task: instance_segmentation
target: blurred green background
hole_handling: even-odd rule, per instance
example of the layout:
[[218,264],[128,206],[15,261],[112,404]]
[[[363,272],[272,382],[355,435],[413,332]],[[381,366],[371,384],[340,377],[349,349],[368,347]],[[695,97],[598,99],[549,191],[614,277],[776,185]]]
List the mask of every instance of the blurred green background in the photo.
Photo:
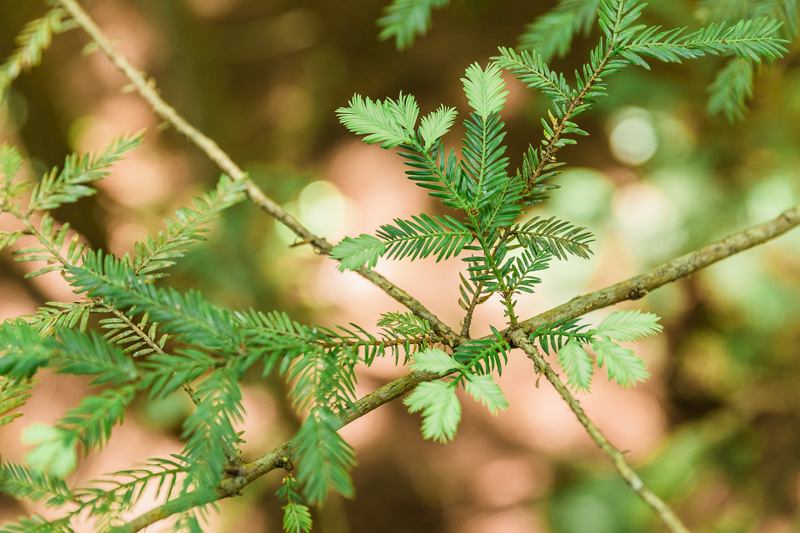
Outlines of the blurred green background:
[[[154,77],[164,98],[228,152],[266,192],[335,244],[345,234],[369,233],[393,217],[444,211],[403,179],[399,158],[374,146],[363,147],[337,123],[334,111],[356,93],[375,98],[415,94],[424,114],[443,103],[467,111],[459,79],[474,60],[485,64],[499,46],[515,46],[526,25],[554,2],[458,2],[434,14],[432,30],[405,53],[376,38],[384,2],[339,2],[232,0],[103,0],[84,3],[99,24],[136,65]],[[655,491],[666,498],[694,532],[800,532],[800,232],[796,231],[650,294],[635,305],[663,316],[664,334],[634,348],[649,364],[654,377],[632,391],[619,391],[597,376],[593,396],[580,395],[589,413],[617,447],[631,450],[629,457]],[[724,60],[712,57],[675,65],[652,64],[652,71],[630,68],[608,79],[610,95],[578,120],[591,136],[558,153],[568,164],[551,199],[532,214],[559,217],[587,227],[597,235],[592,261],[557,265],[545,275],[545,287],[523,305],[528,317],[586,291],[601,288],[776,215],[800,201],[800,56],[793,42],[786,57],[759,71],[749,112],[737,124],[706,114],[707,89]],[[544,382],[535,389],[533,369],[517,356],[501,380],[513,406],[495,420],[465,400],[465,416],[456,441],[446,447],[421,440],[418,421],[396,401],[344,430],[358,450],[355,501],[335,498],[315,514],[318,532],[633,532],[662,530],[654,516],[623,483]],[[29,156],[31,176],[62,163],[66,153],[99,149],[114,136],[148,127],[147,142],[102,185],[99,195],[57,211],[94,245],[122,255],[146,234],[158,231],[165,216],[216,181],[220,172],[181,136],[164,127],[100,54],[84,50],[88,39],[78,30],[57,36],[41,67],[21,76],[0,113],[0,140],[16,144]],[[169,278],[179,288],[199,287],[210,300],[236,308],[283,309],[299,320],[328,325],[353,321],[373,332],[380,312],[398,310],[395,304],[302,247],[296,248],[265,214],[246,202],[228,211],[203,246],[196,246]],[[131,461],[180,450],[177,437],[188,402],[178,396],[164,402],[140,402],[125,424],[127,443],[112,439],[103,459],[89,459],[79,480],[132,466]],[[288,439],[299,424],[275,379],[265,384],[257,374],[245,386],[249,459]],[[223,515],[210,518],[209,531],[280,531],[280,508],[273,494],[281,479],[276,471],[221,507]],[[378,266],[453,325],[458,321],[456,263],[448,270],[428,263]],[[70,297],[57,280],[24,282],[25,267],[0,254],[0,318],[32,313],[44,302]],[[539,142],[546,101],[508,77],[510,93],[504,116],[512,166],[518,166],[527,144]],[[17,436],[34,417],[58,417],[87,384],[74,381],[48,389],[49,399],[0,433],[0,453],[9,460],[22,453]],[[7,56],[23,23],[45,12],[39,2],[0,2],[0,55]],[[651,2],[643,18],[650,25],[701,27],[696,1]],[[597,37],[597,31],[574,42],[571,55],[550,64],[568,74],[581,65]],[[362,395],[399,373],[388,365],[363,373]],[[0,520],[32,510],[0,495]],[[501,315],[486,314],[478,323],[502,325]],[[747,9],[760,2],[732,2],[733,9]],[[447,142],[455,146],[462,130],[455,128]]]

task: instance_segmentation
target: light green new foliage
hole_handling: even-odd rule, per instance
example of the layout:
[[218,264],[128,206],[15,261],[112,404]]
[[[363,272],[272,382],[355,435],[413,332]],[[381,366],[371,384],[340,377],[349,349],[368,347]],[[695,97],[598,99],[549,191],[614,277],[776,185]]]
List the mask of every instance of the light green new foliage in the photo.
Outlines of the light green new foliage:
[[454,108],[448,108],[443,105],[434,112],[422,118],[420,128],[420,133],[424,142],[424,147],[428,149],[441,137],[445,135],[450,129],[456,117],[457,113]]
[[413,355],[413,361],[410,365],[411,369],[436,373],[445,375],[450,373],[455,370],[458,366],[457,362],[449,355],[440,349],[434,348],[423,350]]
[[491,414],[496,415],[501,410],[507,409],[509,405],[501,388],[494,381],[491,375],[487,374],[481,375],[470,375],[464,381],[465,390],[477,401],[485,405]]
[[[634,0],[562,1],[527,31],[523,43],[545,47],[521,51],[502,47],[490,64],[470,64],[461,80],[469,109],[462,110],[464,134],[458,150],[446,146],[458,112],[445,104],[420,119],[419,105],[412,94],[378,100],[356,95],[335,113],[343,125],[368,143],[399,151],[409,180],[441,203],[447,214],[417,213],[382,224],[374,233],[344,238],[330,253],[341,271],[356,270],[365,275],[381,260],[459,260],[461,331],[455,334],[409,303],[409,312],[385,311],[377,322],[378,333],[356,324],[326,327],[301,324],[282,311],[230,310],[207,300],[198,290],[179,291],[165,283],[169,268],[182,258],[188,247],[202,241],[211,221],[245,198],[246,181],[222,176],[214,189],[198,197],[165,221],[165,229],[135,245],[133,254],[118,257],[90,247],[52,211],[96,193],[95,182],[109,176],[110,166],[143,141],[143,135],[118,138],[96,154],[68,155],[62,169],[53,169],[33,184],[21,179],[24,162],[18,148],[0,144],[0,215],[15,218],[21,229],[0,231],[0,249],[9,249],[16,261],[38,262],[28,276],[61,275],[81,300],[67,303],[50,302],[33,316],[0,323],[0,425],[14,423],[38,376],[50,373],[86,376],[92,390],[52,425],[31,426],[24,438],[34,446],[24,464],[0,463],[0,490],[18,498],[44,501],[61,513],[52,521],[34,515],[3,527],[8,532],[70,531],[76,520],[95,520],[101,530],[114,530],[150,486],[167,499],[177,530],[200,531],[205,512],[250,465],[240,455],[244,436],[234,428],[245,417],[240,383],[244,376],[276,375],[286,381],[290,401],[303,420],[278,467],[287,471],[279,491],[285,532],[308,532],[313,525],[307,504],[322,505],[332,490],[350,498],[356,492],[349,473],[356,463],[355,451],[338,432],[357,412],[356,369],[388,354],[423,381],[403,400],[409,411],[422,413],[422,437],[446,443],[454,438],[461,419],[460,388],[494,415],[510,406],[498,381],[518,340],[524,324],[517,311],[522,298],[533,298],[543,280],[541,272],[573,258],[591,259],[592,233],[565,220],[527,215],[558,186],[549,182],[561,172],[560,150],[587,134],[576,121],[610,90],[607,78],[630,65],[648,68],[650,59],[673,63],[713,54],[733,58],[713,85],[712,110],[739,117],[752,91],[753,64],[773,61],[786,52],[782,29],[771,13],[798,13],[796,0],[788,0],[772,11],[754,8],[730,23],[710,20],[702,30],[664,29],[639,22],[645,5]],[[548,357],[556,354],[569,387],[588,392],[597,366],[620,386],[629,387],[649,376],[644,361],[618,343],[634,341],[661,331],[655,314],[619,310],[593,328],[575,318],[544,325],[527,335]],[[64,481],[85,455],[103,447],[136,398],[160,398],[184,389],[195,405],[181,425],[182,452],[72,487]],[[542,119],[542,139],[530,145],[513,168],[506,152],[503,111],[508,93],[501,71],[505,70],[550,101],[550,110]],[[18,41],[19,48],[0,69],[0,96],[23,69],[37,65],[53,34],[72,26],[58,7],[25,27]],[[449,4],[447,0],[395,0],[381,20],[382,38],[394,38],[401,49],[429,28],[431,11]],[[566,51],[574,34],[585,34],[596,21],[600,38],[573,78],[550,69],[548,58]],[[498,302],[504,313],[483,337],[472,336],[471,323],[477,307]],[[702,8],[712,11],[724,0],[705,0]]]
[[73,472],[77,465],[77,454],[76,450],[77,440],[72,434],[60,428],[41,425],[31,425],[22,437],[23,442],[36,445],[35,449],[27,454],[25,460],[37,471],[43,471],[57,478],[62,479]]
[[558,352],[558,357],[557,361],[562,368],[567,377],[566,384],[571,386],[576,390],[583,390],[588,392],[590,389],[592,376],[594,372],[593,363],[591,359],[577,340],[569,340]]
[[283,529],[288,533],[297,533],[310,531],[312,526],[312,519],[308,507],[295,503],[289,503],[283,507],[284,512],[283,525]]
[[638,381],[642,381],[651,375],[647,372],[645,363],[638,357],[634,355],[632,350],[621,346],[612,340],[603,338],[596,338],[591,341],[595,353],[598,367],[605,367],[609,377],[625,388],[631,387]]
[[403,97],[402,92],[397,100],[373,101],[369,98],[363,98],[357,94],[352,98],[347,108],[340,108],[337,112],[341,121],[353,132],[366,135],[363,140],[368,144],[380,142],[383,148],[390,148],[409,141],[419,113],[419,109],[414,98],[410,95]]
[[[507,408],[508,403],[501,388],[496,384],[489,373],[480,373],[470,364],[464,364],[465,357],[454,357],[437,348],[428,348],[413,354],[410,366],[413,370],[435,373],[441,375],[456,374],[453,380],[420,384],[404,401],[410,412],[422,411],[423,420],[422,433],[425,438],[432,438],[438,441],[445,442],[453,439],[461,416],[461,407],[455,392],[459,384],[477,401],[486,406],[493,415]],[[491,352],[497,352],[495,347]]]
[[657,324],[658,317],[651,313],[643,313],[633,310],[615,312],[611,314],[598,325],[594,331],[596,335],[610,338],[620,341],[635,341],[645,337],[654,335],[661,331],[662,327]]
[[567,384],[578,390],[589,391],[594,370],[592,358],[583,350],[583,344],[590,342],[595,353],[598,367],[605,367],[609,378],[624,387],[630,387],[650,376],[643,361],[633,354],[632,350],[619,346],[618,342],[634,341],[657,334],[662,328],[658,323],[659,317],[651,313],[645,313],[635,310],[613,312],[595,328],[582,332],[588,326],[580,325],[574,320],[543,326],[535,331],[531,338],[539,340],[541,346],[547,353],[552,349],[560,354],[557,360],[567,376]]
[[466,77],[461,79],[469,104],[481,118],[485,120],[492,114],[500,111],[505,104],[508,92],[501,76],[501,69],[495,64],[490,64],[485,71],[476,63],[466,69]]
[[433,439],[443,443],[454,439],[461,416],[461,406],[456,394],[456,381],[436,381],[422,383],[416,387],[412,394],[403,401],[411,413],[422,411],[423,420],[422,425],[422,434],[425,439]]
[[331,257],[341,260],[337,268],[341,271],[348,270],[356,270],[363,266],[370,268],[375,266],[380,256],[384,254],[386,250],[386,244],[379,239],[370,235],[363,234],[356,238],[346,237],[335,249],[331,251]]
[[285,504],[282,508],[284,512],[283,523],[283,528],[286,533],[297,533],[310,531],[312,526],[312,520],[309,509],[297,501],[302,501],[299,495],[297,483],[294,477],[289,473],[283,478],[281,488],[276,492],[281,501]]

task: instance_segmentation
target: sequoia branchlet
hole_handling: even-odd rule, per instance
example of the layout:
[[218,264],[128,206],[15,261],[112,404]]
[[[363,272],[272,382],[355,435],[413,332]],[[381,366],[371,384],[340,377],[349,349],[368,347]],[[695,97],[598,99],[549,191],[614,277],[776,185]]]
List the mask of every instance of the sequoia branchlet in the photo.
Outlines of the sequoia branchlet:
[[[67,531],[79,515],[91,516],[102,530],[132,532],[173,516],[177,529],[199,530],[202,513],[217,500],[234,496],[272,469],[286,470],[278,496],[283,507],[285,532],[309,531],[313,525],[308,505],[323,505],[331,490],[350,498],[355,492],[350,472],[356,463],[355,450],[338,434],[341,427],[401,396],[410,412],[422,412],[422,437],[447,443],[455,437],[461,418],[459,387],[494,414],[510,405],[493,375],[502,373],[513,350],[521,350],[553,386],[626,482],[673,532],[688,531],[668,504],[654,493],[586,415],[571,391],[589,391],[598,369],[623,388],[648,378],[645,361],[618,343],[638,340],[661,331],[657,315],[633,310],[614,312],[594,327],[579,321],[586,312],[632,299],[800,225],[800,208],[623,282],[529,318],[518,315],[518,302],[538,290],[542,272],[570,259],[591,259],[592,232],[565,220],[527,216],[558,187],[553,181],[562,171],[561,150],[586,135],[577,118],[614,88],[607,80],[626,67],[650,68],[648,61],[677,62],[716,54],[732,58],[713,83],[709,110],[739,118],[753,90],[754,63],[777,61],[786,51],[779,10],[767,17],[712,23],[694,32],[638,24],[645,4],[632,0],[563,1],[527,29],[519,50],[502,46],[488,65],[471,64],[461,79],[469,110],[443,105],[422,118],[414,95],[375,99],[357,94],[336,112],[343,127],[384,149],[396,149],[405,162],[409,181],[443,204],[446,215],[419,213],[388,221],[373,233],[346,238],[332,247],[265,194],[214,141],[192,126],[161,98],[153,82],[120,54],[76,0],[50,0],[50,11],[21,30],[17,49],[0,68],[0,99],[23,70],[37,66],[56,33],[80,27],[126,77],[157,114],[196,145],[223,172],[215,187],[167,219],[163,231],[136,244],[131,255],[119,257],[92,248],[65,223],[57,222],[52,210],[95,193],[94,183],[108,175],[112,164],[143,142],[142,134],[114,139],[98,153],[68,156],[62,168],[45,173],[35,185],[19,178],[23,155],[14,146],[0,145],[0,214],[15,218],[22,229],[0,232],[0,249],[9,248],[17,261],[44,261],[29,277],[58,272],[83,299],[73,303],[50,303],[33,316],[4,322],[0,327],[0,424],[12,423],[41,371],[88,376],[104,389],[88,396],[51,426],[34,426],[25,437],[36,445],[26,464],[0,463],[0,491],[65,509],[60,519],[23,518],[2,531]],[[371,326],[323,327],[300,323],[281,311],[229,310],[206,299],[198,290],[180,292],[168,284],[168,270],[205,236],[211,221],[246,198],[291,230],[300,242],[338,262],[338,269],[357,272],[407,308],[405,312],[387,311]],[[137,395],[159,399],[183,388],[195,406],[182,424],[182,453],[117,472],[84,487],[70,488],[65,480],[83,455],[103,446]],[[305,416],[296,437],[250,463],[240,457],[241,435],[233,427],[243,416],[241,378],[255,367],[287,380],[291,404]],[[458,304],[463,312],[459,329],[452,328],[417,300],[374,270],[380,261],[425,259],[462,262]],[[550,101],[540,140],[517,160],[506,152],[503,112],[508,94],[503,69]],[[432,10],[449,4],[446,0],[394,0],[380,21],[382,38],[393,38],[401,50],[429,28]],[[356,369],[388,354],[410,372],[360,399],[356,397]],[[574,34],[587,34],[595,26],[601,35],[573,80],[549,67],[550,58],[567,53]],[[494,298],[502,303],[504,315],[484,338],[470,336],[474,312]],[[167,502],[132,519],[130,510],[152,484]],[[458,151],[444,142],[460,112],[465,135]],[[553,370],[553,358],[561,367],[565,381]]]

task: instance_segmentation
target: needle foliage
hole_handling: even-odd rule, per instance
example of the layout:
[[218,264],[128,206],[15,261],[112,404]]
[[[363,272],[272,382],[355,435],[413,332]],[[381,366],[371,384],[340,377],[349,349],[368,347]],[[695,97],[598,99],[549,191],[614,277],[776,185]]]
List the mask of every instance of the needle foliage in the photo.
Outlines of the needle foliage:
[[[70,531],[78,519],[92,518],[103,531],[122,527],[148,487],[175,504],[175,530],[200,531],[204,511],[247,465],[239,450],[245,436],[234,429],[244,416],[240,381],[251,370],[285,379],[291,403],[304,420],[279,467],[287,471],[277,495],[284,509],[283,530],[294,533],[312,529],[309,505],[323,505],[331,491],[353,498],[354,449],[338,433],[348,416],[358,411],[356,369],[387,355],[430,379],[419,384],[403,401],[411,413],[422,413],[422,437],[446,443],[455,437],[462,416],[459,388],[494,415],[509,405],[494,375],[502,375],[511,348],[504,330],[520,327],[517,303],[535,293],[545,271],[571,259],[591,260],[592,232],[567,220],[531,214],[558,187],[553,181],[562,170],[559,151],[586,136],[578,117],[614,88],[607,81],[624,68],[650,68],[650,62],[680,62],[714,54],[731,59],[713,85],[710,109],[737,118],[743,111],[757,66],[784,55],[786,31],[777,20],[795,4],[785,1],[777,12],[728,14],[694,31],[647,26],[640,19],[646,4],[632,0],[563,1],[525,30],[519,48],[501,47],[490,63],[469,65],[461,81],[468,108],[443,105],[423,117],[414,95],[373,98],[356,94],[336,113],[342,125],[368,143],[396,152],[405,162],[407,179],[439,202],[446,214],[418,213],[388,221],[372,232],[346,238],[329,250],[340,271],[369,271],[384,261],[431,259],[458,262],[462,334],[448,342],[418,313],[389,310],[373,325],[349,324],[330,328],[300,323],[280,310],[228,309],[209,301],[198,290],[180,291],[169,284],[169,268],[202,240],[212,221],[245,198],[246,182],[221,175],[216,186],[167,219],[161,232],[136,244],[131,255],[118,256],[90,248],[83,238],[55,216],[54,209],[94,194],[96,181],[107,178],[113,164],[143,142],[143,134],[115,139],[99,153],[67,156],[64,165],[33,180],[24,178],[22,153],[9,143],[0,146],[0,215],[13,219],[18,229],[0,231],[0,247],[18,261],[35,263],[28,277],[62,275],[77,296],[76,302],[51,302],[33,315],[0,324],[0,424],[14,423],[36,380],[49,373],[89,376],[92,392],[51,425],[32,426],[22,438],[33,447],[23,464],[0,462],[0,490],[17,498],[40,501],[63,510],[59,518],[27,517],[2,527],[2,531]],[[588,392],[598,368],[623,388],[648,378],[645,362],[620,344],[659,333],[658,316],[638,311],[617,311],[593,327],[576,319],[539,326],[528,338],[562,367],[570,388]],[[136,397],[156,399],[183,389],[195,405],[181,427],[182,452],[75,485],[69,479],[83,457],[103,447]],[[519,156],[507,153],[503,112],[508,96],[503,70],[550,101],[540,138]],[[17,49],[0,68],[0,98],[22,70],[38,64],[53,35],[76,25],[55,1],[56,7],[21,30]],[[382,39],[392,38],[402,50],[430,27],[431,12],[450,3],[442,0],[394,0],[379,21]],[[571,76],[551,69],[549,59],[567,52],[574,36],[597,32],[596,42],[583,66]],[[505,315],[485,337],[472,337],[470,327],[476,308],[498,301]],[[448,134],[461,116],[465,137],[453,148]],[[721,2],[705,1],[702,9],[715,14]]]

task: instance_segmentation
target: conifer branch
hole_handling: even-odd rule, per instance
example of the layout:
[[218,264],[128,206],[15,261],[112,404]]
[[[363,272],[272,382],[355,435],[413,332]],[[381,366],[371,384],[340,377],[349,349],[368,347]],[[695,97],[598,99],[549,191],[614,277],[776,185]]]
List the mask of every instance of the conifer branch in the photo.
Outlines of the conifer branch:
[[[522,323],[523,328],[504,332],[504,336],[514,341],[516,345],[534,353],[531,357],[538,372],[542,370],[563,397],[566,392],[573,401],[565,399],[598,444],[607,454],[618,469],[627,469],[623,476],[632,488],[656,510],[672,531],[685,531],[674,513],[643,485],[618,451],[601,443],[607,441],[580,409],[580,416],[574,407],[581,408],[552,369],[525,337],[540,325],[579,316],[624,300],[641,298],[649,291],[688,275],[727,257],[768,241],[800,225],[800,206],[796,206],[775,219],[743,231],[664,264],[646,273],[593,293],[578,298]],[[353,410],[341,414],[342,425],[346,425],[377,408],[410,392],[420,383],[438,378],[436,374],[412,372],[387,384],[357,401]],[[235,494],[261,476],[277,468],[292,457],[293,443],[288,441],[251,463],[243,464],[235,477],[225,477],[217,491],[218,500]],[[137,531],[166,517],[209,502],[197,500],[196,496],[186,495],[161,506],[138,517],[118,530],[126,532]],[[463,343],[469,339],[458,339]]]
[[612,445],[592,421],[586,415],[579,403],[542,355],[536,347],[528,338],[524,330],[515,329],[508,335],[514,346],[520,348],[533,362],[537,372],[543,373],[564,400],[597,445],[609,458],[625,482],[636,492],[639,497],[657,513],[667,528],[673,533],[688,533],[688,530],[669,506],[647,487],[642,480],[625,459],[623,454]]
[[394,38],[397,49],[402,51],[410,47],[413,43],[416,36],[425,34],[431,25],[431,13],[433,9],[439,9],[449,4],[449,0],[393,0],[391,4],[384,8],[384,15],[378,21],[378,26],[382,29],[378,37],[382,40]]
[[[509,288],[506,279],[511,263],[507,262],[503,264],[503,260],[508,250],[506,243],[507,233],[503,231],[503,236],[492,242],[483,236],[476,237],[485,256],[475,256],[467,259],[474,263],[469,269],[477,268],[485,274],[471,276],[472,282],[488,281],[487,292],[499,292],[505,309],[505,313],[512,325],[517,325],[518,319],[514,310],[515,303],[512,299],[513,291]],[[495,240],[496,236],[490,236],[491,241]]]
[[35,384],[31,382],[15,382],[0,375],[0,426],[8,424],[18,417],[22,416],[22,413],[18,413],[6,414],[11,411],[20,407],[33,395],[29,392]]
[[[166,355],[161,346],[146,332],[141,328],[128,316],[111,305],[104,302],[102,298],[92,298],[87,300],[95,303],[114,316],[125,325],[128,329],[132,331],[134,336],[147,346],[148,352],[156,353],[163,356]],[[193,388],[189,382],[183,382],[182,387],[189,397],[195,406],[199,406],[200,400]]]
[[473,316],[475,310],[479,304],[486,301],[490,295],[482,293],[485,281],[480,281],[474,284],[470,283],[471,282],[460,273],[461,281],[460,289],[462,297],[459,301],[459,304],[466,312],[462,322],[461,337],[470,337],[470,329]]
[[[134,531],[175,514],[179,524],[195,522],[194,509],[235,494],[272,469],[292,470],[294,458],[300,460],[298,480],[305,485],[304,497],[311,503],[323,503],[330,488],[348,496],[352,491],[353,450],[339,437],[338,428],[415,389],[408,402],[412,412],[434,406],[423,398],[429,391],[449,389],[458,412],[454,418],[441,402],[423,418],[423,436],[451,440],[461,412],[454,390],[460,384],[494,413],[506,403],[501,390],[492,382],[491,371],[501,372],[512,346],[522,349],[558,391],[590,435],[637,494],[653,508],[672,532],[687,531],[672,510],[646,487],[619,450],[613,447],[589,418],[545,358],[549,346],[539,333],[550,331],[550,346],[573,347],[572,355],[562,351],[558,357],[570,385],[588,389],[593,363],[578,344],[603,331],[620,341],[655,332],[658,327],[655,315],[614,314],[595,329],[581,333],[573,318],[623,300],[642,298],[647,292],[774,237],[800,224],[800,206],[790,209],[773,221],[745,230],[634,278],[582,297],[520,323],[515,313],[515,293],[532,291],[551,254],[564,259],[567,253],[587,257],[590,235],[560,223],[512,228],[523,207],[540,201],[547,187],[538,183],[557,173],[556,150],[574,142],[566,136],[587,134],[569,121],[604,94],[603,78],[629,64],[647,65],[638,53],[666,61],[726,52],[755,60],[780,56],[786,50],[771,36],[779,26],[769,21],[742,22],[727,30],[718,25],[679,39],[680,30],[660,31],[633,25],[644,6],[635,0],[602,0],[599,14],[603,37],[571,89],[537,57],[515,59],[506,69],[527,76],[555,102],[556,115],[543,120],[545,141],[526,157],[521,175],[507,176],[499,113],[506,96],[495,67],[468,69],[464,89],[474,110],[461,158],[446,154],[439,138],[451,127],[456,110],[444,107],[428,116],[415,134],[418,108],[411,95],[394,102],[353,102],[343,121],[350,129],[367,135],[365,141],[412,150],[409,177],[447,205],[465,211],[468,226],[438,218],[383,227],[385,244],[365,234],[349,256],[311,232],[257,187],[215,142],[193,127],[159,96],[154,83],[117,52],[76,0],[51,0],[85,30],[159,116],[189,138],[237,184],[239,197],[245,187],[251,199],[317,252],[341,260],[340,267],[354,270],[411,310],[407,317],[383,315],[392,343],[406,345],[406,363],[412,357],[411,340],[450,347],[452,354],[432,348],[413,353],[412,372],[355,401],[355,364],[384,354],[386,344],[353,323],[354,330],[310,329],[305,344],[288,343],[281,372],[296,384],[291,394],[296,406],[312,410],[296,437],[250,464],[239,460],[234,451],[239,440],[230,422],[241,418],[239,379],[254,361],[264,356],[267,368],[274,366],[277,352],[261,342],[302,327],[277,316],[266,317],[253,311],[248,316],[215,309],[190,293],[188,300],[176,292],[159,292],[147,285],[149,272],[171,265],[164,249],[179,257],[180,236],[168,236],[137,251],[142,261],[135,292],[120,274],[131,266],[129,260],[105,263],[116,270],[111,280],[99,280],[108,288],[109,305],[134,306],[145,314],[137,325],[122,314],[111,320],[109,339],[120,346],[133,341],[125,329],[154,342],[140,342],[124,351],[91,338],[103,356],[101,363],[134,364],[125,354],[147,343],[145,350],[156,351],[172,389],[200,374],[181,374],[162,353],[163,341],[155,341],[155,323],[146,331],[151,310],[158,321],[189,325],[193,343],[212,338],[231,357],[189,392],[198,407],[185,424],[187,477],[180,496],[122,526],[119,531]],[[466,314],[459,336],[419,302],[363,264],[374,265],[380,255],[415,258],[436,253],[444,260],[464,248],[480,254],[469,258],[470,282],[462,292]],[[102,395],[88,398],[64,420],[88,448],[102,445],[135,391],[122,375],[123,391],[108,388]],[[76,278],[76,237],[64,259],[61,252],[68,227],[52,232],[52,218],[44,218],[40,230],[28,229],[45,247],[16,250],[19,258],[49,262],[35,274],[66,269]],[[496,291],[502,295],[511,326],[483,339],[469,339],[469,326],[475,306]],[[642,360],[609,350],[604,367],[623,387],[647,376]],[[96,381],[112,379],[106,364],[98,372],[81,370],[87,362],[77,356],[63,365],[74,373],[100,374]],[[213,358],[198,351],[199,361],[186,357],[191,372],[212,368]],[[140,382],[146,387],[166,391],[164,383],[153,385],[160,374],[152,372]],[[522,256],[507,257],[512,237],[526,249]],[[89,194],[91,189],[83,186],[65,190],[70,199]],[[46,195],[31,204],[41,210],[56,207]],[[69,344],[82,354],[86,339],[80,334]],[[240,323],[264,335],[243,338]],[[13,244],[16,234],[0,234],[2,246]],[[192,225],[186,224],[186,239],[199,240]],[[84,254],[84,269],[93,256],[98,264],[102,255]],[[70,321],[89,315],[69,310]],[[595,345],[598,367],[603,366],[602,351]],[[53,172],[42,183],[60,184]],[[426,383],[456,372],[454,379]],[[8,179],[5,189],[10,198],[15,196]],[[745,92],[725,98],[744,100]],[[609,342],[608,335],[592,343]],[[95,409],[101,399],[105,410]],[[95,285],[78,283],[87,290]]]
[[123,324],[125,328],[129,329],[140,342],[146,345],[148,352],[158,353],[159,355],[165,355],[158,343],[149,335],[127,315],[113,306],[104,302],[102,298],[92,298],[90,299],[104,309],[103,310],[113,315]]
[[[90,37],[119,70],[127,77],[138,94],[143,97],[157,114],[183,134],[225,173],[235,180],[247,180],[246,174],[215,142],[194,127],[161,98],[155,86],[155,82],[133,66],[127,58],[116,50],[102,31],[76,0],[58,0],[74,20]],[[246,192],[258,207],[272,216],[298,236],[301,242],[311,244],[317,253],[329,255],[332,246],[323,238],[316,236],[276,202],[266,195],[257,185],[248,180]],[[362,267],[357,272],[421,318],[427,320],[444,343],[449,344],[457,335],[454,331],[426,308],[420,302],[376,272]]]
[[0,103],[6,98],[10,84],[24,71],[40,64],[43,51],[51,45],[53,35],[70,29],[75,26],[65,16],[65,10],[58,8],[52,8],[45,15],[28,23],[16,39],[19,48],[0,66]]
[[405,337],[374,339],[345,340],[340,338],[324,341],[320,340],[316,344],[323,349],[328,350],[332,350],[339,349],[343,347],[362,348],[367,348],[371,347],[380,348],[398,348],[407,345],[414,345],[423,346],[431,343],[430,339],[426,336],[415,336],[411,337]]
[[[184,135],[223,171],[237,181],[247,179],[246,174],[214,141],[191,125],[172,107],[161,98],[153,80],[147,78],[146,74],[134,67],[127,58],[115,49],[107,37],[76,0],[58,0],[64,8],[120,71],[129,79],[137,93],[144,98],[156,113]],[[302,241],[310,243],[321,253],[327,253],[331,246],[323,239],[313,234],[296,219],[268,196],[252,182],[248,182],[247,191],[251,198],[258,207],[267,212],[295,233]]]
[[525,30],[519,39],[521,47],[529,50],[533,50],[542,55],[545,61],[549,61],[554,57],[564,57],[569,51],[574,36],[581,34],[584,36],[588,35],[597,16],[597,10],[600,4],[600,0],[560,0],[558,4],[547,12],[538,17],[534,22],[527,25]]
[[729,121],[742,120],[747,109],[746,101],[753,97],[754,71],[754,63],[738,58],[733,58],[717,74],[715,80],[708,88],[710,94],[707,106],[708,114],[715,115],[723,113]]
[[[579,317],[591,311],[607,307],[622,301],[640,299],[650,291],[702,269],[716,262],[773,239],[800,225],[800,204],[772,220],[742,231],[655,268],[645,273],[592,293],[579,297],[520,323],[520,328],[501,332],[504,338],[521,338],[527,341],[527,336],[541,326],[561,320]],[[421,383],[439,378],[437,374],[422,372],[411,372],[375,390],[355,402],[355,408],[339,415],[343,426],[388,403],[412,391]],[[235,476],[225,476],[217,490],[217,499],[223,499],[237,494],[246,486],[271,471],[281,467],[292,458],[293,442],[289,441],[250,463],[243,464]],[[190,493],[173,500],[138,517],[116,531],[127,533],[138,531],[158,521],[196,506],[209,504]],[[532,358],[537,371],[549,371],[558,379],[551,367],[542,365],[545,360]],[[456,337],[453,346],[468,342],[468,338]],[[626,479],[635,491],[638,483]],[[571,395],[565,385],[561,384],[567,393]],[[495,339],[494,334],[484,339]],[[674,524],[681,525],[676,517]],[[662,511],[657,510],[664,520]]]

